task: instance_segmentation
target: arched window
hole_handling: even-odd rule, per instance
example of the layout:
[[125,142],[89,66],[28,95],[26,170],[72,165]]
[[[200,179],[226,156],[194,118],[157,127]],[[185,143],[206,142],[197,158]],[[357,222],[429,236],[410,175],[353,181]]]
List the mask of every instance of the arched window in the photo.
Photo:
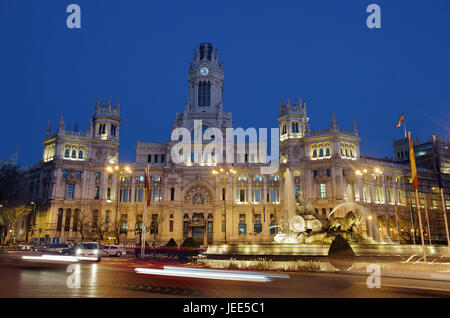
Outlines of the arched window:
[[323,149],[322,147],[319,151],[319,157],[323,157],[324,154]]
[[293,122],[292,125],[292,132],[294,133],[298,133],[298,124],[297,122]]
[[253,229],[255,234],[257,233],[261,233],[262,231],[261,215],[260,214],[256,214],[255,216],[254,229]]
[[330,156],[330,148],[326,148],[326,156]]
[[247,227],[245,214],[240,214],[239,216],[238,233],[240,235],[246,235],[247,233]]
[[99,135],[104,134],[105,134],[106,128],[106,124],[100,124],[99,127]]
[[71,213],[71,209],[69,207],[66,211],[64,226],[64,231],[67,232],[70,230]]
[[61,231],[62,224],[63,214],[63,210],[61,207],[58,211],[57,226],[57,231]]
[[81,159],[83,159],[83,152],[81,149],[78,154],[78,158]]
[[198,105],[201,106],[210,106],[210,88],[211,84],[208,82],[199,82],[198,91]]
[[193,205],[200,205],[198,204],[204,205],[204,195],[200,193],[201,194],[197,193],[193,196]]
[[317,156],[317,152],[316,148],[313,152],[313,158],[316,158]]
[[73,226],[72,230],[76,232],[78,230],[79,216],[80,211],[79,209],[75,209],[73,219]]
[[287,133],[286,128],[286,124],[283,124],[282,129],[282,135],[286,134]]
[[64,157],[69,158],[70,153],[69,149],[65,149]]
[[106,229],[108,229],[110,224],[111,219],[110,217],[111,213],[108,209],[105,213],[105,221],[104,225]]
[[76,150],[72,150],[71,156],[72,158],[76,158]]

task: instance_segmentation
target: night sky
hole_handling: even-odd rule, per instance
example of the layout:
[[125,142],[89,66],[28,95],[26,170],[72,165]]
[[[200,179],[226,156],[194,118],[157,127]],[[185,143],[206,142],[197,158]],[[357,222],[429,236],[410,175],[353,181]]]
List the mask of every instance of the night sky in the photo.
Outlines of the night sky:
[[[20,166],[32,165],[42,159],[42,144],[48,119],[56,130],[61,112],[70,128],[77,123],[82,131],[86,130],[98,96],[105,105],[111,95],[114,104],[121,101],[120,162],[134,162],[136,141],[167,142],[176,112],[182,112],[188,98],[187,73],[194,48],[202,42],[209,42],[219,49],[225,72],[224,110],[233,113],[234,127],[277,128],[280,98],[295,100],[300,96],[306,101],[311,130],[328,128],[334,111],[340,128],[353,129],[353,117],[357,117],[362,155],[392,158],[392,140],[403,136],[403,129],[394,127],[401,114],[405,113],[407,128],[422,140],[429,139],[432,133],[449,136],[450,109],[450,0],[386,1],[331,0],[327,1],[188,1],[36,0],[0,0],[0,134],[2,138],[0,158],[6,159],[18,149]],[[71,2],[81,6],[81,30],[68,29],[66,25],[66,8]],[[381,6],[381,29],[368,29],[366,25],[366,8],[372,2]]]

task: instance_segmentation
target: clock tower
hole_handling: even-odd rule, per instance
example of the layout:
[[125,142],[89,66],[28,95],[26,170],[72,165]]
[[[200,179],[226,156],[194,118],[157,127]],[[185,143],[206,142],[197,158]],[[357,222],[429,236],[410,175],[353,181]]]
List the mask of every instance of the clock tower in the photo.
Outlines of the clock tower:
[[194,49],[193,62],[190,63],[188,79],[189,91],[189,102],[190,110],[193,110],[201,112],[216,112],[219,108],[222,109],[223,86],[224,82],[223,67],[223,63],[220,62],[217,50],[209,43],[202,43],[198,48]]
[[193,120],[202,120],[202,125],[206,127],[216,127],[221,129],[232,126],[231,113],[223,113],[223,91],[224,81],[223,64],[219,58],[218,50],[209,43],[202,43],[200,46],[194,49],[193,59],[189,66],[188,81],[189,99],[186,103],[185,108],[183,113],[177,113],[175,126],[193,129]]

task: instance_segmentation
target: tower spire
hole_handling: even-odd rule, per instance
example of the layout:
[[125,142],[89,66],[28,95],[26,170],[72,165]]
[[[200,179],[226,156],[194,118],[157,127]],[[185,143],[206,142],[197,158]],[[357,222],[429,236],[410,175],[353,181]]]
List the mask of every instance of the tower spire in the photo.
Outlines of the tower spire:
[[48,122],[46,129],[46,137],[49,137],[51,133],[51,123],[49,119]]
[[63,114],[61,114],[60,121],[58,127],[58,131],[64,131],[65,129],[65,125],[63,117]]
[[101,102],[100,97],[98,97],[96,102],[95,109],[95,113],[98,113],[100,110],[101,106]]
[[353,122],[353,129],[356,136],[358,136],[358,132],[357,123],[356,117],[354,117]]
[[337,122],[335,117],[335,113],[333,111],[332,115],[331,128],[332,129],[334,130],[338,128]]

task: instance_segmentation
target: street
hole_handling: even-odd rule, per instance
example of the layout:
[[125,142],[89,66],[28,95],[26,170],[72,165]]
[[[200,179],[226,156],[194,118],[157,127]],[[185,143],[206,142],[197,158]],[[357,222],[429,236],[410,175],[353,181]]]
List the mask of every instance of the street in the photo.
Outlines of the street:
[[[140,274],[135,273],[135,267],[161,268],[165,265],[176,266],[188,266],[181,264],[170,264],[158,262],[143,262],[135,260],[134,255],[127,255],[120,258],[114,257],[104,257],[100,263],[81,263],[73,266],[68,273],[66,264],[59,264],[37,265],[32,262],[23,262],[1,255],[0,260],[0,297],[43,297],[47,298],[58,297],[118,297],[122,298],[133,297],[220,297],[241,298],[264,297],[268,298],[339,297],[450,297],[450,280],[386,277],[381,272],[381,288],[368,288],[366,282],[368,276],[344,273],[297,273],[285,272],[290,278],[276,278],[268,282],[254,282],[178,277],[168,277]],[[72,282],[79,282],[79,289],[76,285]],[[74,268],[78,268],[78,272],[74,272]]]

